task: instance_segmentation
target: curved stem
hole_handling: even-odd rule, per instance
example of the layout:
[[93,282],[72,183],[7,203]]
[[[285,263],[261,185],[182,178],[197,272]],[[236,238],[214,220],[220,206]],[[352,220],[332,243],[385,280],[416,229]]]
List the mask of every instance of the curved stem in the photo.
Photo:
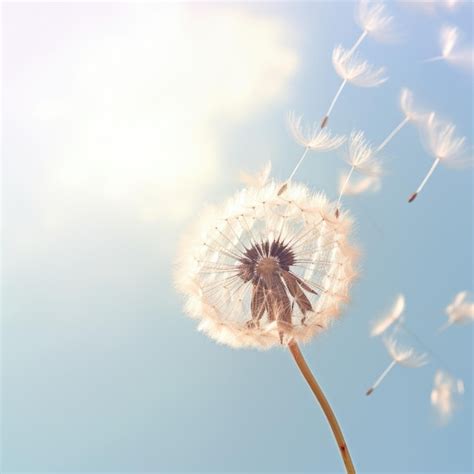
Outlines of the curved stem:
[[356,472],[345,441],[344,437],[334,413],[331,408],[322,390],[316,380],[305,360],[297,344],[293,339],[288,343],[288,347],[297,365],[306,381],[310,387],[322,409],[332,430],[339,448],[340,453],[346,469],[346,472],[351,474]]

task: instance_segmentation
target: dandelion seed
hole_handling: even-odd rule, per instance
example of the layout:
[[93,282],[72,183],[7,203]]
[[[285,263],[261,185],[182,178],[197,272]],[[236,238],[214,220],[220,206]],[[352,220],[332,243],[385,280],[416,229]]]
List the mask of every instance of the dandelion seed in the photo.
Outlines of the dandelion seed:
[[402,319],[403,312],[405,308],[405,298],[401,293],[397,298],[390,311],[386,314],[380,319],[373,323],[372,328],[370,334],[372,337],[379,336],[385,332],[396,322],[401,321]]
[[336,205],[336,216],[339,216],[339,207],[343,196],[353,174],[356,171],[364,175],[377,178],[381,175],[382,169],[380,163],[375,158],[374,148],[367,142],[362,131],[357,132],[352,132],[350,135],[348,144],[349,152],[346,161],[351,167],[349,172],[345,180],[340,187],[339,196]]
[[267,348],[280,344],[286,344],[298,367],[321,406],[331,427],[347,472],[356,473],[349,451],[334,413],[298,347],[298,342],[308,341],[315,335],[326,330],[332,321],[339,315],[341,307],[348,299],[350,285],[355,276],[356,250],[349,243],[352,220],[346,212],[337,220],[331,216],[331,205],[322,194],[312,195],[304,185],[288,183],[284,198],[278,195],[279,185],[273,182],[260,189],[254,188],[244,189],[220,207],[208,210],[197,223],[196,228],[183,242],[175,274],[177,287],[186,297],[185,310],[190,316],[199,320],[199,329],[217,341],[235,347]]
[[453,300],[446,308],[446,313],[448,317],[448,321],[438,330],[441,331],[445,329],[454,324],[461,324],[468,323],[474,321],[474,302],[468,301],[466,299],[468,295],[468,291],[462,291],[457,294]]
[[434,385],[430,397],[432,406],[436,411],[439,420],[442,424],[446,424],[451,418],[457,406],[457,398],[464,394],[464,382],[460,379],[456,379],[448,373],[439,369],[435,374],[434,381]]
[[322,129],[316,125],[312,127],[306,127],[304,131],[302,125],[302,116],[297,117],[294,113],[290,113],[288,120],[289,128],[296,142],[305,148],[315,151],[329,151],[339,148],[346,140],[346,136],[332,135],[328,130]]
[[376,151],[377,153],[381,151],[400,131],[407,123],[412,122],[419,121],[426,117],[426,115],[420,111],[415,109],[413,103],[413,94],[408,88],[403,88],[400,95],[400,107],[403,112],[405,117],[389,134],[377,148]]
[[259,172],[254,175],[249,174],[245,172],[240,172],[240,181],[249,187],[259,188],[263,188],[268,182],[271,171],[272,166],[269,160],[262,168]]
[[438,119],[432,112],[426,120],[423,126],[422,131],[424,137],[424,141],[429,152],[435,159],[430,169],[415,192],[409,197],[408,202],[413,202],[422,190],[432,175],[438,164],[442,163],[448,166],[461,167],[468,165],[472,165],[473,162],[472,158],[466,159],[465,137],[455,137],[455,125],[449,122]]
[[366,395],[370,395],[380,384],[384,379],[397,364],[409,368],[418,368],[426,365],[428,361],[427,354],[417,354],[413,348],[407,348],[400,346],[396,340],[392,337],[384,339],[384,343],[387,351],[392,359],[392,361],[366,393]]
[[343,80],[332,101],[325,116],[323,118],[321,124],[321,129],[327,125],[329,118],[336,103],[347,83],[351,83],[360,87],[372,87],[380,85],[387,80],[384,68],[375,68],[366,61],[360,59],[352,50],[347,50],[339,45],[333,50],[332,59],[333,65],[337,73]]
[[[370,35],[379,40],[387,40],[393,37],[393,17],[386,14],[386,10],[385,5],[381,2],[373,2],[365,0],[360,0],[357,5],[356,12],[356,21],[363,31],[363,36]],[[359,38],[358,42],[356,42],[356,48],[362,40]]]
[[472,72],[474,50],[469,47],[459,47],[460,30],[454,26],[443,26],[440,31],[440,39],[441,55],[425,60],[425,62],[431,62],[443,60],[452,64],[466,69]]
[[346,140],[345,136],[332,135],[329,131],[323,129],[315,125],[311,128],[307,127],[304,132],[301,123],[302,117],[296,117],[294,113],[290,113],[288,117],[288,122],[289,128],[296,142],[303,146],[304,150],[302,154],[286,182],[282,186],[277,195],[282,195],[286,189],[288,184],[294,176],[304,160],[309,151],[328,151],[333,150],[341,146]]

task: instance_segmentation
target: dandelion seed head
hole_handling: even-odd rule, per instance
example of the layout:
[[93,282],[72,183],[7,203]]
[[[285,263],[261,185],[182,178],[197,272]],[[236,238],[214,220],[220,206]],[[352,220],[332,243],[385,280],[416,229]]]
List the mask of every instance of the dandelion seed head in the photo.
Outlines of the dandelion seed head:
[[437,414],[439,421],[443,424],[447,423],[451,418],[457,406],[457,397],[462,395],[464,392],[464,382],[460,379],[456,380],[453,376],[446,372],[439,369],[435,374],[434,379],[434,385],[430,395],[431,403]]
[[382,173],[382,168],[380,162],[375,157],[375,153],[374,149],[369,142],[365,139],[364,132],[360,131],[353,131],[350,135],[348,143],[348,153],[346,160],[349,165],[362,174],[374,177],[379,177]]
[[426,353],[419,354],[412,348],[404,347],[399,344],[397,340],[393,337],[385,337],[384,342],[385,346],[391,358],[399,364],[411,368],[417,368],[426,365],[428,362],[428,358]]
[[359,0],[356,9],[356,20],[360,28],[377,39],[382,40],[388,40],[393,38],[393,16],[387,15],[385,6],[383,2],[364,0]]
[[377,86],[383,83],[388,79],[385,75],[385,67],[376,68],[371,65],[365,60],[360,59],[358,55],[355,54],[339,45],[333,50],[332,59],[333,65],[337,73],[342,79],[361,87],[372,87]]
[[345,136],[334,135],[326,128],[321,128],[319,124],[315,124],[311,127],[307,126],[303,129],[301,116],[296,116],[292,111],[288,116],[288,126],[293,137],[297,143],[306,148],[316,151],[328,151],[336,149],[342,145],[346,140]]
[[198,328],[219,342],[235,347],[249,347],[266,348],[286,342],[291,338],[303,343],[326,329],[340,313],[342,304],[348,301],[350,286],[356,275],[357,250],[350,243],[352,220],[346,211],[338,219],[334,218],[332,205],[323,194],[311,194],[305,186],[290,182],[283,196],[278,196],[279,184],[271,182],[262,188],[248,188],[237,193],[223,205],[206,211],[196,224],[195,228],[183,239],[175,272],[176,286],[186,296],[185,310],[190,316],[199,320]]
[[388,312],[379,319],[372,324],[372,328],[370,334],[372,337],[381,335],[385,332],[396,322],[402,319],[403,312],[405,308],[405,297],[401,294],[398,295],[396,300],[389,312]]

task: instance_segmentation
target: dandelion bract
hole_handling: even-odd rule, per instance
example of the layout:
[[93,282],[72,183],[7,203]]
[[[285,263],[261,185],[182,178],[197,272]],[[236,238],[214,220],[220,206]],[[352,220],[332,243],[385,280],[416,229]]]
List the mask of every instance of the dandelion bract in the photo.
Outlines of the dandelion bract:
[[347,301],[350,285],[355,275],[355,249],[350,243],[351,218],[345,213],[337,220],[330,214],[331,204],[322,194],[313,195],[302,185],[290,184],[283,197],[277,195],[278,185],[271,183],[262,189],[251,189],[240,191],[222,206],[208,211],[206,216],[200,219],[196,228],[183,243],[181,261],[176,270],[178,287],[187,296],[186,309],[189,315],[200,320],[199,329],[218,341],[235,347],[250,346],[265,348],[293,339],[297,341],[307,341],[315,334],[324,330],[339,313],[341,304]]

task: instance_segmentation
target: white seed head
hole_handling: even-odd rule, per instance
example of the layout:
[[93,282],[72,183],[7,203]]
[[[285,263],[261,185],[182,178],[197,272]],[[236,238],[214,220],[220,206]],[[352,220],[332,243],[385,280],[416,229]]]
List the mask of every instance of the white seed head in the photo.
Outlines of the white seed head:
[[380,162],[375,157],[375,153],[373,148],[367,141],[364,136],[364,132],[360,131],[357,132],[353,131],[350,135],[348,145],[348,154],[346,158],[347,163],[357,171],[362,174],[375,177],[379,177],[382,173],[382,168]]
[[402,319],[402,315],[405,307],[405,298],[401,293],[397,298],[391,309],[384,315],[379,319],[372,324],[372,328],[370,334],[372,337],[381,335],[388,329],[396,322]]
[[185,310],[190,316],[199,320],[199,329],[218,341],[236,347],[250,346],[264,348],[287,342],[292,338],[299,342],[307,341],[326,328],[340,313],[341,305],[348,300],[350,286],[355,276],[356,251],[349,243],[352,221],[347,213],[342,213],[337,220],[334,216],[334,205],[322,194],[312,194],[305,186],[290,182],[283,196],[277,195],[281,185],[273,182],[260,189],[250,188],[238,192],[222,206],[209,210],[197,221],[195,229],[183,240],[175,273],[177,287],[186,297]]
[[338,75],[343,79],[355,85],[362,87],[372,87],[377,86],[385,82],[388,78],[384,76],[386,71],[384,67],[376,68],[366,61],[361,59],[355,54],[339,45],[333,50],[332,59],[333,65]]
[[467,155],[466,142],[466,137],[459,137],[455,135],[456,129],[455,125],[450,122],[441,119],[434,114],[436,113],[430,113],[423,121],[421,125],[422,138],[428,151],[433,157],[450,166],[461,167],[473,164],[473,159]]
[[385,6],[382,2],[365,0],[359,0],[356,9],[356,20],[359,26],[370,35],[380,40],[387,40],[393,37],[393,16],[387,15]]
[[304,131],[302,125],[302,116],[297,117],[293,112],[288,115],[288,125],[292,135],[296,142],[306,148],[316,151],[328,151],[333,150],[341,146],[346,140],[346,136],[332,135],[327,128],[320,128],[319,124],[314,124],[312,127],[306,126]]
[[464,382],[460,379],[456,379],[448,373],[441,370],[439,370],[435,373],[434,380],[434,385],[430,397],[431,403],[437,414],[439,421],[444,424],[450,420],[457,406],[457,398],[464,393]]
[[240,172],[240,181],[248,187],[261,188],[265,186],[268,182],[272,168],[271,161],[268,161],[258,172],[254,174],[250,174],[246,172]]
[[427,364],[428,358],[426,353],[420,354],[416,353],[413,348],[402,347],[393,337],[386,337],[384,341],[385,346],[391,358],[399,364],[406,367],[413,368],[417,368]]

